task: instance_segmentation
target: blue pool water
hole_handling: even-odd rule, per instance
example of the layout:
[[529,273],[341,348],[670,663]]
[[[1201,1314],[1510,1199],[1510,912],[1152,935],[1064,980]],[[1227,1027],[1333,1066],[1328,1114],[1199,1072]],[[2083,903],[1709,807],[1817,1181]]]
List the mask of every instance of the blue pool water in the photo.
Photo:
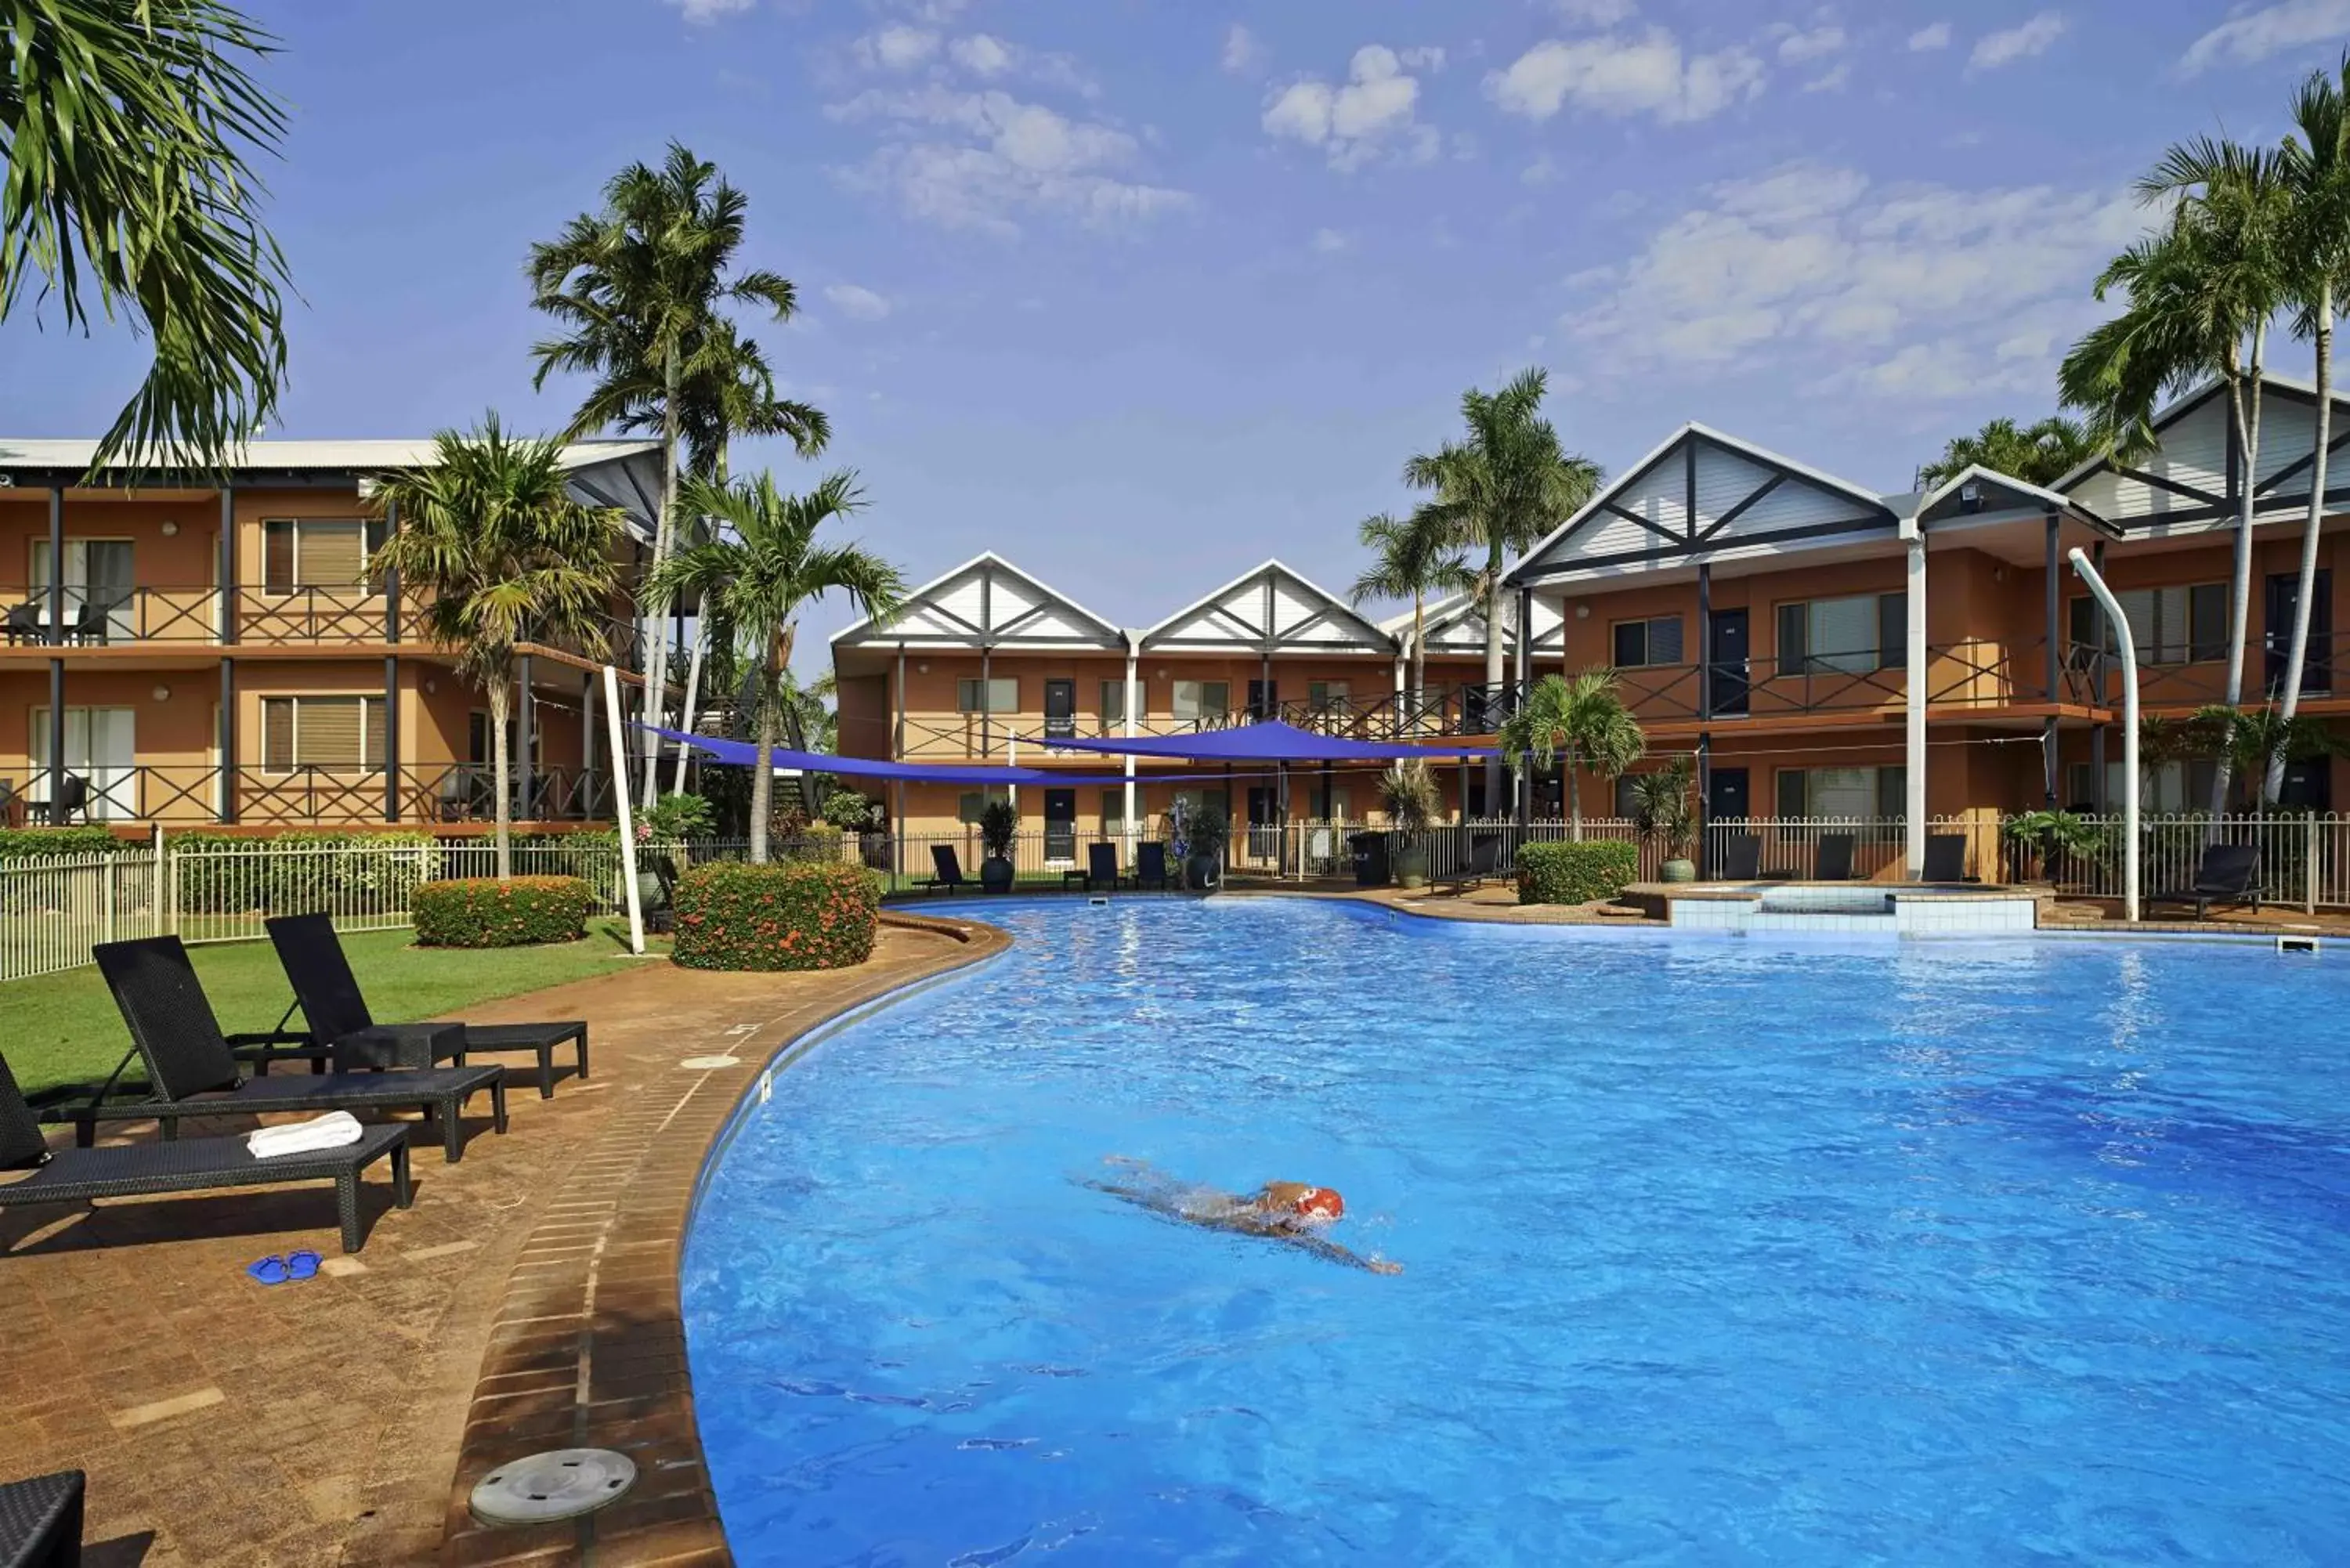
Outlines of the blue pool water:
[[[684,1288],[698,1413],[728,1534],[745,1564],[2339,1563],[2350,1561],[2350,1067],[2344,960],[2185,944],[1791,941],[1453,926],[1295,901],[991,904],[1019,943],[991,967],[856,1024],[784,1073],[713,1170],[687,1245]],[[1083,1186],[1112,1155],[1234,1189],[1287,1178],[1341,1188],[1349,1210],[1335,1238],[1407,1265],[1392,1278],[1159,1219]]]

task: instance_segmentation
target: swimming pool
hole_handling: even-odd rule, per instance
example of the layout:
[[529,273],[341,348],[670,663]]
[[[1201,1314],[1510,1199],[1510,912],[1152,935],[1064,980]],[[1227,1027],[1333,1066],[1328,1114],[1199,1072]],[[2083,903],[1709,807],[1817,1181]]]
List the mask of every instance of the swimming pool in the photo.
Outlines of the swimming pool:
[[[2350,1559],[2350,1075],[2338,961],[2200,944],[2038,940],[1898,944],[1461,926],[1301,901],[993,902],[1017,947],[982,971],[859,1022],[779,1076],[712,1172],[689,1240],[683,1282],[698,1416],[729,1538],[743,1563],[2308,1563]],[[1235,1189],[1283,1177],[1341,1188],[1349,1211],[1336,1238],[1407,1265],[1394,1279],[1158,1219],[1081,1185],[1116,1154]]]

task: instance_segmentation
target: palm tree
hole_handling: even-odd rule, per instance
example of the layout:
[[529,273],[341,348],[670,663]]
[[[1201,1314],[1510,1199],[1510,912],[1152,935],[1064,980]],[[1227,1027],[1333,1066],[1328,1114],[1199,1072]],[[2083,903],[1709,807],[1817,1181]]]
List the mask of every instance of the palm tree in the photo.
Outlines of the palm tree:
[[508,727],[513,650],[521,641],[562,641],[595,651],[605,644],[608,610],[619,583],[617,559],[623,518],[619,509],[588,504],[573,497],[557,441],[509,436],[494,412],[470,435],[446,430],[437,436],[431,463],[377,480],[375,505],[400,524],[370,557],[369,571],[378,583],[396,573],[405,591],[432,594],[426,624],[434,640],[457,653],[456,672],[486,693],[494,774],[496,870],[501,881],[512,877]]
[[[2283,143],[2282,161],[2292,210],[2287,254],[2296,334],[2313,340],[2315,367],[2315,427],[2293,623],[2278,714],[2288,724],[2297,712],[2302,692],[2324,509],[2332,419],[2332,348],[2337,292],[2350,265],[2350,52],[2345,53],[2333,77],[2313,71],[2295,97],[2292,116],[2295,130]],[[2286,759],[2281,752],[2271,758],[2263,779],[2262,798],[2274,799],[2281,789]]]
[[1585,770],[1610,782],[1627,771],[1645,753],[1645,736],[1636,717],[1620,699],[1616,671],[1607,668],[1583,670],[1571,680],[1555,674],[1546,675],[1531,689],[1524,705],[1501,728],[1501,751],[1513,768],[1524,769],[1529,760],[1539,770],[1563,760],[1568,789],[1572,838],[1582,839],[1578,776]]
[[[535,347],[537,387],[558,369],[596,378],[570,428],[573,436],[639,418],[660,425],[663,450],[663,490],[652,565],[656,572],[674,550],[679,488],[679,445],[687,430],[686,383],[696,354],[718,338],[727,304],[757,305],[785,321],[796,310],[795,286],[775,272],[753,269],[728,275],[744,234],[746,199],[709,164],[672,141],[660,170],[632,163],[607,182],[602,212],[576,216],[556,241],[533,245],[528,267],[537,305],[568,330]],[[655,620],[648,669],[665,670],[668,628]],[[647,809],[654,798],[659,747],[648,747],[642,790]],[[654,680],[646,688],[650,715],[657,723],[664,699],[663,681]]]
[[[2345,746],[2324,721],[2283,714],[2278,706],[2248,709],[2233,705],[2211,704],[2198,710],[2186,723],[2193,737],[2194,754],[2214,756],[2222,767],[2231,766],[2239,776],[2264,781],[2272,770],[2281,772],[2289,762],[2342,754]],[[2224,799],[2214,814],[2224,808]]]
[[1358,525],[1359,543],[1374,551],[1374,561],[1360,573],[1350,588],[1350,600],[1358,606],[1367,599],[1410,599],[1413,610],[1411,685],[1415,709],[1425,684],[1425,607],[1428,595],[1470,592],[1477,580],[1442,520],[1423,508],[1403,521],[1383,513],[1366,519]]
[[[1461,399],[1466,435],[1432,453],[1414,455],[1404,466],[1405,483],[1434,493],[1423,509],[1463,547],[1482,548],[1486,557],[1475,587],[1487,621],[1486,680],[1489,692],[1499,690],[1504,679],[1505,630],[1499,587],[1509,557],[1551,533],[1587,503],[1600,483],[1601,470],[1587,459],[1565,452],[1555,427],[1540,414],[1547,383],[1546,371],[1535,367],[1521,373],[1495,393],[1471,388]],[[1488,803],[1499,795],[1500,763],[1496,757],[1485,764]]]
[[731,643],[752,656],[757,718],[750,822],[751,858],[755,864],[767,861],[775,746],[790,690],[788,673],[801,610],[831,591],[839,590],[865,616],[879,620],[894,614],[906,590],[899,570],[858,545],[818,545],[815,536],[825,523],[851,516],[864,506],[853,472],[831,474],[805,496],[780,493],[767,473],[726,485],[698,476],[685,482],[680,500],[692,514],[712,520],[716,536],[687,545],[655,568],[647,585],[647,597],[658,610],[683,594],[697,597],[712,624],[712,640]]
[[[2268,329],[2286,294],[2281,244],[2287,209],[2282,159],[2273,153],[2207,138],[2175,146],[2137,187],[2143,202],[2176,202],[2169,223],[2116,257],[2096,282],[2098,299],[2119,288],[2129,299],[2125,312],[2085,336],[2060,368],[2060,389],[2125,462],[2139,458],[2158,444],[2150,423],[2157,402],[2216,373],[2228,391],[2240,461],[2225,701],[2241,705],[2249,619],[2255,493],[2261,445],[2262,379]],[[2221,758],[2210,808],[2216,818],[2227,798],[2231,763]]]
[[1976,464],[2031,483],[2046,486],[2096,453],[2100,445],[2085,425],[2058,414],[2024,428],[2008,417],[1991,420],[1975,435],[1954,438],[1946,445],[1942,457],[1920,470],[1920,482],[1929,487],[1943,484]]
[[252,151],[275,151],[286,124],[285,110],[247,75],[247,64],[274,53],[275,39],[219,0],[51,0],[10,8],[0,61],[0,134],[5,134],[8,171],[0,189],[0,319],[32,290],[36,306],[54,298],[68,328],[88,331],[92,306],[110,320],[120,310],[151,343],[151,363],[140,386],[97,445],[92,472],[128,452],[135,462],[212,469],[274,414],[286,369],[281,289],[287,280],[283,254],[257,215],[263,188],[245,161]]

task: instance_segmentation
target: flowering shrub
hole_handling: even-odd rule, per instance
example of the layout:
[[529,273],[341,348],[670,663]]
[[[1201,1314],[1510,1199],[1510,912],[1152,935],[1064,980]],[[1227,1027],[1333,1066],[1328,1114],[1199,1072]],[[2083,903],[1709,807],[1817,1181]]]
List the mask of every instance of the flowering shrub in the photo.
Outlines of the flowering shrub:
[[860,867],[837,863],[791,862],[764,866],[722,862],[693,867],[680,877],[674,898],[674,961],[685,967],[738,971],[832,969],[861,964],[870,958],[877,934],[879,897],[877,880]]
[[418,887],[413,898],[414,925],[419,946],[491,948],[569,941],[581,938],[592,902],[587,882],[570,877],[522,877],[502,883],[493,878],[440,880]]

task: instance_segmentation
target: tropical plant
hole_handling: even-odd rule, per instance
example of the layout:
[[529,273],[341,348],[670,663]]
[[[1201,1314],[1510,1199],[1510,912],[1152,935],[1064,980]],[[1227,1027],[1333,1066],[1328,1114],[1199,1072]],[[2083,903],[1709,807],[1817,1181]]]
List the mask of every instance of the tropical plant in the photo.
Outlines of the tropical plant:
[[1586,771],[1610,782],[1628,770],[1645,753],[1645,735],[1637,719],[1621,699],[1616,670],[1594,668],[1569,679],[1547,674],[1532,688],[1523,708],[1503,725],[1499,737],[1502,754],[1513,768],[1545,770],[1563,759],[1568,791],[1572,840],[1583,838],[1579,794],[1579,774]]
[[[660,169],[632,163],[606,183],[602,211],[577,215],[556,240],[533,245],[528,266],[536,306],[560,322],[566,333],[536,345],[536,387],[557,371],[589,375],[594,380],[569,429],[573,436],[608,427],[658,426],[662,444],[663,484],[651,568],[656,575],[675,552],[680,499],[679,445],[688,432],[688,381],[699,374],[704,414],[713,418],[733,407],[729,394],[745,385],[773,400],[764,359],[745,356],[723,308],[732,304],[757,306],[783,322],[796,311],[795,286],[776,273],[755,268],[729,275],[744,234],[747,200],[708,162],[671,141]],[[668,625],[655,618],[649,670],[664,669]],[[641,794],[648,807],[655,797],[658,747],[648,749]],[[658,724],[665,696],[662,682],[647,685],[648,717]],[[804,436],[821,441],[816,426],[804,423]]]
[[711,837],[715,830],[715,809],[712,802],[701,794],[670,792],[660,796],[640,824],[654,837],[668,840],[687,840]]
[[1694,764],[1690,755],[1675,756],[1659,769],[1631,777],[1631,792],[1635,828],[1644,840],[1655,841],[1669,859],[1685,858],[1695,840],[1696,829],[1693,801]]
[[[2198,710],[2187,723],[2197,754],[2213,757],[2238,777],[2258,784],[2263,803],[2276,798],[2265,781],[2281,778],[2287,763],[2343,754],[2347,748],[2324,722],[2299,715],[2287,716],[2277,705],[2251,709],[2212,703]],[[2226,808],[2224,797],[2214,805],[2215,814]]]
[[1378,778],[1378,793],[1383,812],[1399,849],[1409,852],[1425,839],[1440,808],[1440,794],[1429,763],[1417,758],[1393,761]]
[[[687,358],[680,384],[681,416],[689,472],[724,482],[730,478],[731,445],[736,437],[785,437],[802,458],[818,455],[830,440],[829,417],[811,404],[780,396],[773,371],[757,342],[741,336],[733,322],[721,317]],[[659,429],[662,414],[661,401],[650,389],[616,423],[627,431]]]
[[508,435],[493,411],[471,434],[444,430],[436,436],[431,462],[378,478],[373,497],[379,513],[400,522],[369,559],[369,571],[378,582],[396,575],[405,592],[432,596],[425,623],[433,640],[457,652],[456,673],[485,694],[491,722],[497,877],[512,877],[508,727],[514,649],[522,640],[563,642],[593,651],[605,647],[607,610],[618,587],[617,555],[623,523],[619,509],[588,504],[575,498],[557,441]]
[[659,612],[685,594],[699,600],[714,644],[731,644],[744,654],[749,671],[743,689],[754,709],[756,744],[750,811],[751,860],[767,860],[773,781],[773,754],[792,687],[788,676],[801,610],[833,591],[842,592],[863,615],[879,619],[893,615],[905,590],[898,569],[858,545],[820,545],[815,537],[826,523],[851,516],[864,505],[852,472],[830,475],[805,496],[782,493],[767,473],[723,485],[697,476],[684,483],[681,504],[716,523],[714,536],[684,548],[651,571],[646,586],[646,599]]
[[[2275,153],[2207,138],[2174,146],[2137,187],[2142,202],[2172,204],[2169,221],[2111,262],[2095,286],[2100,301],[2117,288],[2128,296],[2125,311],[2084,337],[2060,368],[2060,389],[2125,462],[2140,458],[2158,444],[2150,421],[2158,401],[2215,374],[2227,390],[2241,472],[2261,472],[2263,372],[2269,327],[2287,296],[2283,248],[2289,208],[2283,159]],[[2255,486],[2238,483],[2224,695],[2229,705],[2241,704],[2249,621]],[[2215,778],[2210,808],[2217,814],[2228,795],[2230,768],[2224,761]]]
[[[1460,545],[1485,552],[1474,589],[1487,621],[1486,684],[1489,692],[1502,687],[1507,631],[1499,587],[1508,560],[1557,528],[1591,499],[1602,480],[1598,465],[1565,451],[1554,425],[1540,414],[1547,385],[1546,372],[1538,368],[1523,371],[1495,393],[1469,389],[1460,404],[1467,433],[1432,453],[1414,455],[1405,464],[1403,479],[1410,487],[1433,493],[1421,510]],[[1499,798],[1500,760],[1486,763],[1487,799]]]
[[881,814],[879,805],[860,793],[844,789],[836,789],[825,796],[822,808],[825,821],[846,831],[868,831],[879,824]]
[[1350,590],[1350,599],[1358,606],[1367,599],[1409,600],[1412,607],[1411,691],[1416,699],[1425,689],[1425,607],[1428,596],[1470,592],[1478,582],[1445,518],[1424,507],[1402,521],[1384,513],[1367,518],[1358,525],[1358,542],[1374,552],[1374,559],[1357,577]]
[[92,309],[111,320],[120,310],[150,342],[151,364],[138,389],[97,444],[92,472],[127,454],[134,463],[213,469],[274,414],[286,373],[281,289],[287,280],[283,254],[258,216],[264,188],[246,163],[250,153],[275,151],[286,125],[285,111],[247,72],[274,51],[275,39],[220,0],[32,0],[8,7],[0,74],[0,128],[8,166],[0,192],[0,319],[35,286],[36,306],[54,299],[68,329],[89,329]]
[[2102,864],[2112,847],[2106,828],[2087,818],[2069,811],[2041,810],[2007,816],[2002,820],[2001,834],[2017,851],[2020,858],[2036,857],[2044,878],[2054,881],[2060,862]]
[[990,799],[983,806],[978,826],[983,851],[991,858],[1010,860],[1019,830],[1020,816],[1016,807],[1007,799]]
[[2087,426],[2057,414],[2025,427],[2005,417],[1991,420],[1976,434],[1954,438],[1948,442],[1940,458],[1922,467],[1919,477],[1926,486],[1939,486],[1976,465],[2037,485],[2046,486],[2098,452],[2102,445]]

